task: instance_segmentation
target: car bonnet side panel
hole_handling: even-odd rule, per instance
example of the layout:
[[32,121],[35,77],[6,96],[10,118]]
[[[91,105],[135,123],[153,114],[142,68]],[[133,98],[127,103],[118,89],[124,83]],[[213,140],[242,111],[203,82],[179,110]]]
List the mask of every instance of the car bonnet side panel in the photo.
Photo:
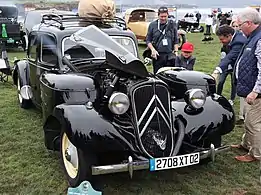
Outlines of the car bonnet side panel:
[[172,101],[173,115],[176,117],[181,117],[184,123],[185,127],[185,136],[184,141],[188,142],[188,143],[196,146],[209,136],[213,133],[216,133],[221,136],[226,134],[232,131],[234,127],[235,118],[235,114],[233,108],[225,98],[221,96],[217,98],[210,96],[208,96],[205,104],[202,109],[199,109],[199,111],[188,111],[190,110],[186,102],[182,101]]
[[75,146],[85,150],[86,148],[91,149],[97,152],[112,151],[124,151],[129,150],[135,152],[137,151],[133,142],[135,142],[135,136],[131,137],[128,139],[120,133],[122,130],[120,126],[113,125],[110,121],[106,119],[101,115],[93,108],[89,107],[85,105],[67,105],[63,104],[56,107],[53,114],[59,120],[62,125],[62,128],[66,133],[71,141]]

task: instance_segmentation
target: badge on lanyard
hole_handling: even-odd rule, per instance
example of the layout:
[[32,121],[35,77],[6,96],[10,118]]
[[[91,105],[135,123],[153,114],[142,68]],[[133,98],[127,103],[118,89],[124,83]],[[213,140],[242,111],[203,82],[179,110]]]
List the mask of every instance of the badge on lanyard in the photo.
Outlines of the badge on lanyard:
[[[158,29],[165,37],[165,32],[166,32],[164,28],[163,32],[160,28],[160,23],[158,19]],[[162,39],[162,42],[163,46],[167,46],[168,44],[168,42],[166,38]],[[168,21],[166,24],[167,26]]]
[[165,37],[162,41],[163,45],[166,46],[168,45],[168,42],[166,38]]

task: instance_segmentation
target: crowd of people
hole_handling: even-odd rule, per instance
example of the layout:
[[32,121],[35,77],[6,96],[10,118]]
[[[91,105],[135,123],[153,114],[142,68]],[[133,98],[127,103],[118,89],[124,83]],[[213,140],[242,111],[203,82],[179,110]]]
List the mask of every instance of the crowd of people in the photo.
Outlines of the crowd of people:
[[[261,160],[261,74],[261,15],[255,8],[246,8],[233,17],[232,21],[228,24],[225,20],[223,14],[219,15],[219,25],[216,30],[216,23],[213,19],[213,15],[209,15],[209,20],[207,24],[209,33],[212,25],[214,27],[213,31],[219,39],[222,44],[221,53],[221,58],[219,64],[211,75],[217,80],[217,94],[222,94],[224,84],[228,75],[231,75],[231,93],[229,102],[233,105],[237,95],[240,99],[240,107],[239,122],[243,123],[245,132],[243,136],[240,144],[232,145],[230,147],[246,150],[246,155],[234,157],[239,161],[244,162],[249,162]],[[154,74],[162,67],[167,66],[183,67],[189,70],[193,70],[196,59],[193,55],[194,47],[193,43],[187,42],[182,46],[180,55],[178,55],[178,40],[177,27],[174,22],[168,20],[168,7],[160,7],[158,10],[159,19],[149,24],[146,40],[147,45],[151,52]]]

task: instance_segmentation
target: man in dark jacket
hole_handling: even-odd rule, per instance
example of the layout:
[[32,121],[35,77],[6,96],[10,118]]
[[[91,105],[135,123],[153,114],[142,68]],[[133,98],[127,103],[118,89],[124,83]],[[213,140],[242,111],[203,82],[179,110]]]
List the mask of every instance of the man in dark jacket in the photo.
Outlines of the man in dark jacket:
[[214,72],[213,76],[216,78],[217,77],[216,75],[220,73],[219,81],[218,83],[217,90],[217,94],[221,95],[222,94],[223,86],[225,82],[228,75],[230,74],[231,76],[231,91],[230,102],[232,105],[236,95],[236,91],[235,86],[232,75],[234,66],[237,58],[243,46],[246,42],[246,37],[241,33],[243,32],[235,31],[232,26],[225,25],[221,25],[223,26],[220,26],[216,33],[219,38],[220,42],[223,44],[222,51],[223,56],[221,58],[219,65]]
[[177,27],[174,21],[172,20],[168,20],[168,8],[166,7],[161,7],[158,9],[158,13],[159,19],[154,21],[150,23],[147,34],[146,39],[146,43],[148,47],[151,51],[151,56],[153,59],[152,64],[153,62],[153,65],[154,75],[160,68],[168,65],[168,60],[172,60],[174,61],[173,66],[175,62],[174,60],[176,55],[178,55],[178,42],[179,44],[178,38]]
[[232,145],[232,147],[239,148],[243,148],[248,150],[248,153],[242,156],[238,156],[234,157],[239,161],[244,162],[250,162],[258,160],[261,161],[261,93],[261,15],[253,8],[246,8],[237,14],[237,22],[239,27],[242,31],[248,38],[246,43],[240,53],[234,68],[235,78],[237,82],[237,95],[241,97],[245,98],[245,103],[244,107],[245,113],[245,122],[244,126],[245,130],[245,134],[243,135],[241,144],[237,145]]

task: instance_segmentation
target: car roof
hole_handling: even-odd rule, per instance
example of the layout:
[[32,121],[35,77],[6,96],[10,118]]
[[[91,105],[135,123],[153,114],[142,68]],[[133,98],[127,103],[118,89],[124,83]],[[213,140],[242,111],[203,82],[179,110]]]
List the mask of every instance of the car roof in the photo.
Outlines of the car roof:
[[[58,38],[62,38],[68,36],[85,27],[87,26],[81,26],[65,27],[65,29],[61,30],[59,27],[55,26],[50,26],[47,24],[37,24],[39,25],[35,25],[32,29],[32,31],[37,31],[42,32],[51,33],[58,37]],[[125,30],[121,30],[117,28],[113,27],[109,28],[99,28],[103,31],[111,35],[125,35],[127,36],[131,34],[131,35],[134,34],[130,31]]]
[[134,11],[142,11],[140,10],[145,11],[151,11],[155,12],[153,11],[157,12],[157,10],[152,8],[144,7],[137,7],[133,8],[130,8],[126,10],[125,14],[130,14]]
[[10,2],[6,3],[8,2],[4,3],[6,2],[1,2],[0,7],[13,7],[17,8],[18,7],[14,4],[8,3]]
[[27,12],[26,16],[25,17],[25,28],[29,33],[33,28],[34,26],[41,23],[43,14],[44,15],[51,14],[62,16],[60,15],[74,15],[76,14],[70,11],[59,10],[53,9],[49,9],[47,10],[34,10]]
[[40,10],[31,10],[26,13],[37,13],[41,14],[42,13],[47,13],[45,14],[50,13],[57,13],[62,14],[65,13],[63,14],[72,13],[74,12],[70,11],[61,10],[53,9],[41,9],[43,10],[39,9]]

